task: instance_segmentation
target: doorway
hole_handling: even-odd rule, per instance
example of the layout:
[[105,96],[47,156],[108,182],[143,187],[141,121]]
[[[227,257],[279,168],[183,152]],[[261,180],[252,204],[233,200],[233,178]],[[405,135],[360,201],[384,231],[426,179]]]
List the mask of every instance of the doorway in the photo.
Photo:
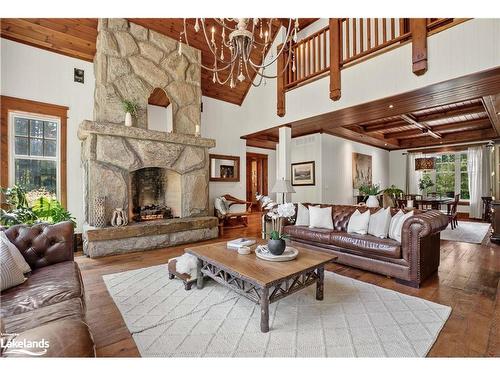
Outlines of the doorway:
[[257,211],[261,209],[256,199],[256,193],[268,195],[268,155],[256,153],[246,152],[246,172],[247,190],[246,199],[248,202],[252,202],[252,211]]

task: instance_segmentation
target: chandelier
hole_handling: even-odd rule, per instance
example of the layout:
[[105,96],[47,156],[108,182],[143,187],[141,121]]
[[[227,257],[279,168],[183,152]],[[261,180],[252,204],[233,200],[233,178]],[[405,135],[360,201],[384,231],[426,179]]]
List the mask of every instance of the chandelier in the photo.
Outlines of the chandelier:
[[[265,61],[266,55],[272,44],[272,32],[273,22],[278,19],[244,18],[216,18],[210,19],[196,18],[193,28],[195,33],[202,33],[204,40],[213,56],[214,61],[212,66],[201,65],[203,69],[212,72],[212,81],[221,85],[229,84],[232,89],[236,86],[236,80],[242,82],[249,78],[253,86],[258,87],[268,78],[276,78],[285,71],[292,59],[292,71],[295,71],[295,60],[292,49],[292,44],[297,41],[297,35],[299,28],[298,19],[289,18],[288,22],[284,22],[287,26],[282,45],[277,52],[276,56],[271,55],[269,61]],[[266,69],[276,61],[282,53],[287,53],[287,58],[282,71],[273,76],[266,74]],[[182,54],[182,40],[189,46],[188,30],[190,28],[186,19],[183,21],[183,31],[180,31],[178,53]],[[254,72],[261,78],[255,83],[251,78]],[[255,60],[256,56],[261,60]]]

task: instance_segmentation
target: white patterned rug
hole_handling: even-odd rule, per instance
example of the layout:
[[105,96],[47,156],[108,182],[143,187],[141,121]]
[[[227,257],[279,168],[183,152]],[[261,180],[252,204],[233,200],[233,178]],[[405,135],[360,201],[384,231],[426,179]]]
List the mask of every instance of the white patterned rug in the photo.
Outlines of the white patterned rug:
[[459,221],[458,225],[455,229],[451,230],[451,223],[445,230],[441,231],[440,235],[442,240],[447,240],[459,242],[465,242],[470,243],[481,244],[488,233],[491,225],[489,223],[475,222]]
[[185,291],[181,280],[169,280],[166,264],[152,267],[103,276],[105,283],[140,351],[144,357],[371,357],[424,357],[429,351],[451,313],[450,307],[403,294],[325,271],[324,301],[316,301],[314,285],[270,305],[270,333],[260,333],[260,307],[230,290],[212,281],[205,282],[205,289]]

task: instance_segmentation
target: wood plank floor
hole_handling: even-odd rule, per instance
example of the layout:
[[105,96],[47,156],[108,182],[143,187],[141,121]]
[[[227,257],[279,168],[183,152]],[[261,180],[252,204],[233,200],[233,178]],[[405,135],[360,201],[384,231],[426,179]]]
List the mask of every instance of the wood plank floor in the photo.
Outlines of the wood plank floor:
[[[438,273],[426,281],[419,290],[398,284],[392,279],[379,275],[341,265],[332,265],[327,268],[339,274],[439,303],[451,306],[454,310],[429,354],[434,357],[500,356],[500,246],[486,241],[480,245],[446,241],[442,241],[441,254],[441,264]],[[87,310],[87,319],[96,343],[98,356],[139,356],[136,346],[118,310],[107,291],[102,276],[108,274],[166,263],[169,258],[182,254],[184,245],[172,248],[93,259],[80,255],[75,258],[81,268],[86,292]],[[226,230],[223,239],[245,236],[260,236],[260,216],[251,214],[248,228]]]

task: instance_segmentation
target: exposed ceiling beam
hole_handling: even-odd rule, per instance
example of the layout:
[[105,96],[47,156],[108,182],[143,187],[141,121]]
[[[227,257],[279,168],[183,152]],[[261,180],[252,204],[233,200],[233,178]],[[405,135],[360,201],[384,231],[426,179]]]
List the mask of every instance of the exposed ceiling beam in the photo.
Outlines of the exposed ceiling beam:
[[419,128],[423,132],[428,134],[432,137],[438,139],[442,138],[443,137],[439,134],[435,132],[428,126],[420,123],[410,116],[408,115],[401,115],[401,118],[410,124],[415,126]]
[[407,124],[407,122],[403,120],[395,120],[397,121],[393,121],[380,124],[372,125],[361,125],[362,128],[363,126],[364,131],[368,133],[382,131],[400,127],[408,125]]
[[418,114],[414,115],[415,119],[419,122],[424,122],[438,120],[444,120],[464,115],[476,114],[480,114],[486,112],[482,104],[483,103],[475,103],[471,105],[448,111],[419,116]]
[[[475,130],[469,131],[455,132],[443,135],[443,137],[439,140],[439,144],[448,144],[462,142],[469,142],[495,139],[497,136],[495,131],[491,128],[487,129]],[[400,140],[400,144],[401,148],[413,148],[430,146],[432,144],[424,138],[419,138],[417,139],[408,139]]]
[[[479,128],[486,128],[492,126],[488,118],[483,119],[464,121],[460,122],[441,125],[436,126],[432,127],[432,130],[439,133],[444,132],[454,131],[473,130]],[[426,134],[429,133],[424,133],[419,129],[413,129],[405,131],[397,132],[393,132],[384,134],[384,138],[389,139],[396,139],[409,138]]]
[[482,100],[487,113],[493,127],[498,135],[500,136],[500,94],[495,94],[497,95],[492,95],[483,97]]

